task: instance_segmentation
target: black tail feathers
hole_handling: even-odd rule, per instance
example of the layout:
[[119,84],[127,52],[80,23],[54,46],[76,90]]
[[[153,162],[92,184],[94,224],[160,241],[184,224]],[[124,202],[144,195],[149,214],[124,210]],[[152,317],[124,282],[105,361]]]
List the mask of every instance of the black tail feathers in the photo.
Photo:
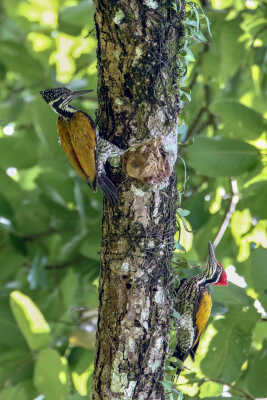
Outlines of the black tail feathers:
[[105,196],[110,202],[113,205],[119,202],[119,199],[117,189],[115,185],[113,183],[105,174],[98,175],[97,182],[99,186],[103,192]]
[[176,368],[176,372],[175,373],[176,377],[179,377],[180,374],[183,369],[183,361],[187,358],[188,354],[181,353],[179,350],[178,346],[177,346],[172,356],[173,357],[177,359],[177,361],[176,363],[172,362],[169,364],[174,368]]

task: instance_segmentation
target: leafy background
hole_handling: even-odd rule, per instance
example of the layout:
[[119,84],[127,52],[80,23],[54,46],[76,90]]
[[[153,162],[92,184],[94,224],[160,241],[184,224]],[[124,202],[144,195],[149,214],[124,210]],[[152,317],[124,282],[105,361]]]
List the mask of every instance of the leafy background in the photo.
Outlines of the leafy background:
[[[94,338],[97,310],[97,283],[99,271],[99,250],[102,200],[101,193],[93,194],[70,167],[57,141],[55,125],[56,117],[39,96],[40,89],[65,85],[73,89],[87,88],[94,89],[93,93],[77,105],[94,117],[97,106],[96,43],[93,19],[94,10],[91,0],[3,0],[0,5],[0,266],[0,400],[58,399],[76,400],[89,397],[94,355]],[[188,398],[219,398],[250,399],[267,397],[267,323],[265,311],[267,307],[267,217],[266,206],[267,188],[266,153],[267,81],[267,1],[246,0],[202,1],[203,11],[209,19],[209,24],[196,1],[188,2],[183,65],[187,71],[185,82],[181,85],[180,92],[185,104],[178,129],[180,154],[177,168],[180,199],[178,216],[177,252],[174,257],[174,266],[182,277],[196,272],[195,266],[204,263],[207,250],[207,241],[215,238],[233,202],[236,208],[216,250],[217,256],[227,270],[230,283],[229,287],[213,289],[214,300],[213,315],[202,339],[196,362],[187,362],[187,367],[176,386]],[[178,0],[173,3],[174,8],[180,7]]]

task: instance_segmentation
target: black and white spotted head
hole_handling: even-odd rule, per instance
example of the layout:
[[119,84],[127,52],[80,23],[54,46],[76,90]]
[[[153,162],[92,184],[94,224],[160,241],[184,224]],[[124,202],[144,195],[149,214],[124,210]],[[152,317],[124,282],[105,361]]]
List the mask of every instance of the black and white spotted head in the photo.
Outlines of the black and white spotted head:
[[60,87],[58,88],[47,89],[40,91],[40,93],[46,102],[55,112],[61,116],[66,119],[71,118],[73,114],[78,110],[68,104],[75,98],[87,94],[93,90],[83,90],[73,91],[65,87]]

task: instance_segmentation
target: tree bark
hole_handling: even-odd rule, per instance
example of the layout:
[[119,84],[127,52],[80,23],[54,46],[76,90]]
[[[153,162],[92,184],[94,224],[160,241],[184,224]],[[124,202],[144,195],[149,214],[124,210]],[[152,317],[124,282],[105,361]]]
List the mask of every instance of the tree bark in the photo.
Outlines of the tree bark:
[[[170,265],[174,244],[173,237],[176,230],[176,207],[177,199],[176,178],[173,168],[177,155],[177,131],[179,107],[178,82],[181,72],[179,66],[179,52],[182,46],[183,36],[182,22],[184,4],[179,11],[172,9],[172,1],[108,0],[95,0],[96,11],[95,18],[98,43],[99,94],[99,109],[98,122],[100,135],[124,149],[142,142],[145,148],[135,147],[130,155],[136,157],[128,169],[126,156],[124,168],[110,168],[111,177],[118,187],[121,203],[112,207],[104,200],[101,257],[101,273],[99,289],[99,313],[93,394],[93,400],[116,399],[165,399],[162,383],[165,359],[168,354],[170,317],[172,300],[172,275]],[[138,180],[131,178],[124,172],[135,168],[137,162],[140,172],[146,169],[150,172]],[[149,151],[153,148],[157,148],[151,162]],[[146,160],[145,168],[139,161],[144,156]],[[164,166],[160,169],[156,154]]]

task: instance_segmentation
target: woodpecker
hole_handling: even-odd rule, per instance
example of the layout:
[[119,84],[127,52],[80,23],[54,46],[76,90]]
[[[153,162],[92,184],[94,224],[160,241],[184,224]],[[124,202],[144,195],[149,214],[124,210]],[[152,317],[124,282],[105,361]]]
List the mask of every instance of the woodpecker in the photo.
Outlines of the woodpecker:
[[63,149],[69,161],[79,176],[87,182],[94,192],[98,184],[108,200],[113,204],[117,203],[119,199],[116,187],[106,174],[105,165],[108,158],[122,153],[123,151],[108,141],[100,137],[97,130],[94,122],[90,116],[84,112],[76,109],[70,103],[73,99],[91,92],[93,90],[83,90],[73,91],[64,87],[43,90],[39,92],[48,105],[58,114],[57,127],[58,138]]
[[[205,270],[201,273],[189,279],[183,279],[180,284],[175,293],[174,304],[174,308],[179,316],[175,319],[176,337],[176,348],[173,356],[177,358],[182,362],[190,355],[193,361],[199,344],[200,337],[204,330],[209,318],[212,306],[212,299],[208,289],[208,285],[219,286],[227,286],[228,284],[226,272],[220,263],[216,259],[214,248],[211,242],[209,242],[209,247],[207,263]],[[177,377],[181,370],[179,368],[176,373]]]

